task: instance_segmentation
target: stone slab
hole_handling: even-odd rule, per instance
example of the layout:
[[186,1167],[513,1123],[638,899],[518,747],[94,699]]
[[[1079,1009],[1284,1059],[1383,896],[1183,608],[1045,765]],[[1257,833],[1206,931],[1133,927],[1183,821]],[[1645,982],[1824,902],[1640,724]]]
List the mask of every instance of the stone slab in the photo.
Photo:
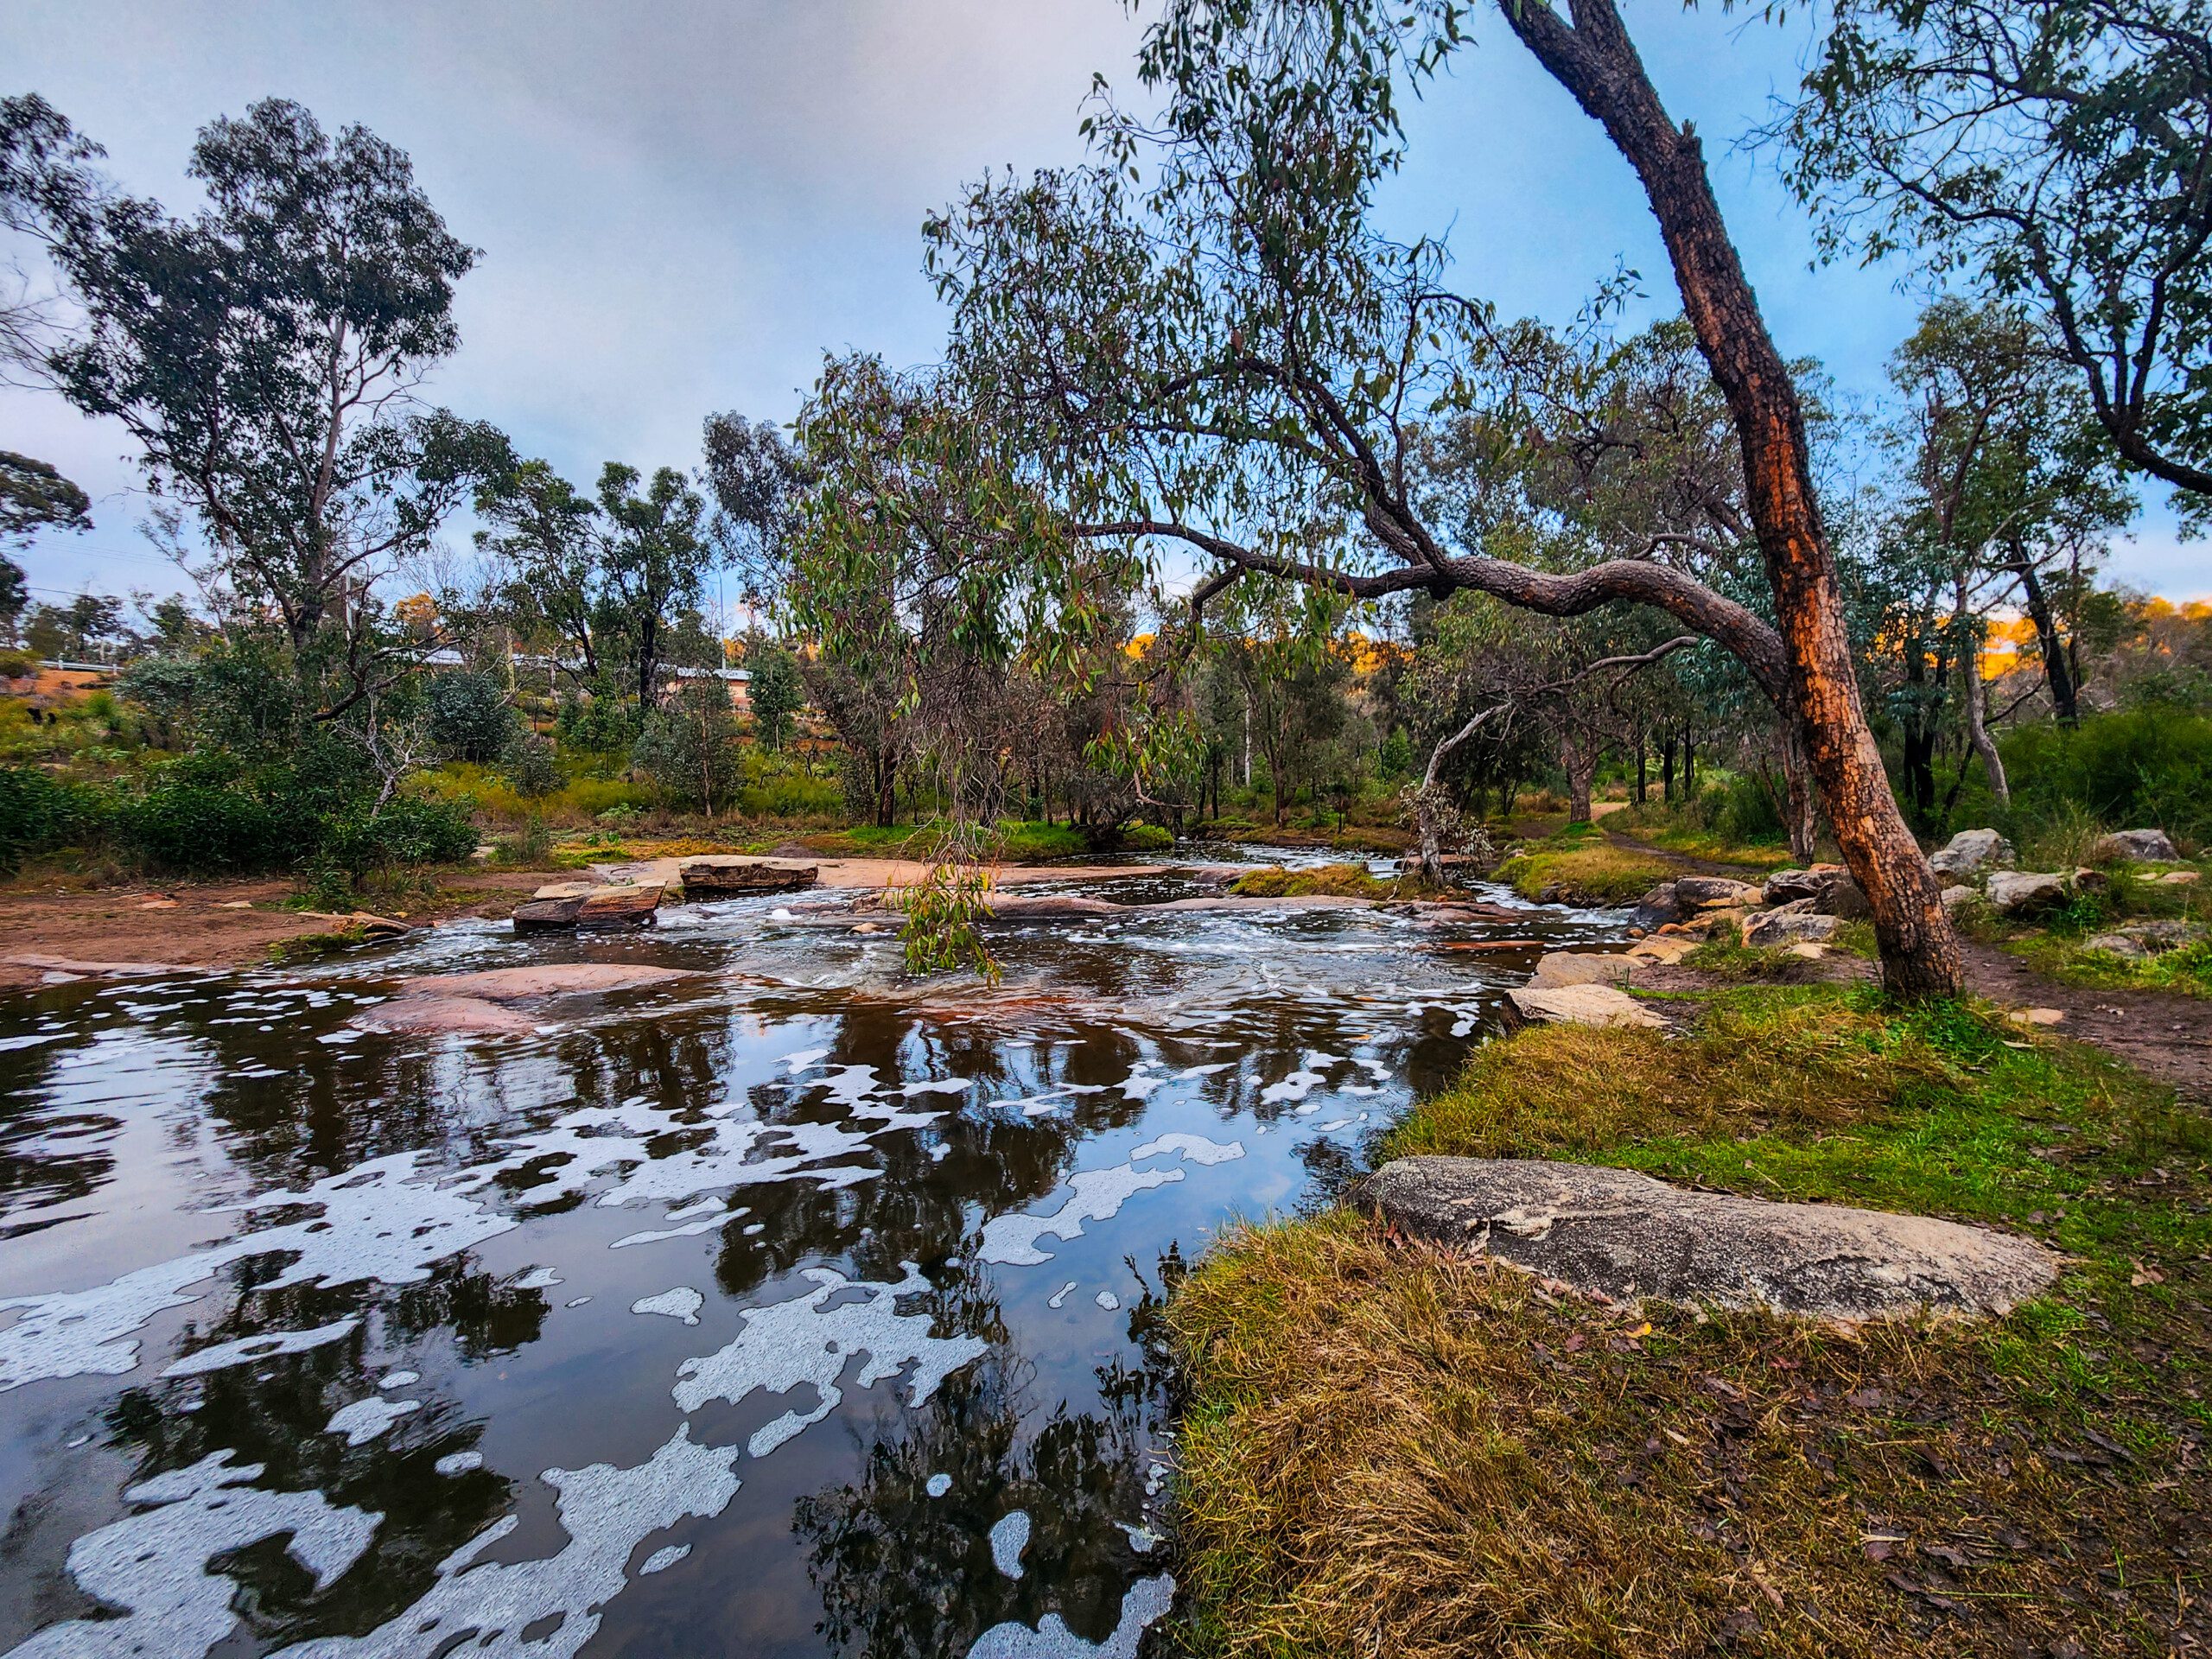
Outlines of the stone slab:
[[1783,1203],[1684,1189],[1634,1172],[1556,1162],[1424,1157],[1393,1160],[1352,1188],[1349,1200],[1408,1234],[1497,1259],[1548,1279],[1629,1304],[1646,1297],[1689,1304],[1849,1319],[1904,1318],[1924,1310],[1967,1315],[2000,1314],[2042,1293],[2056,1280],[2060,1258],[2031,1239],[1948,1221],[1833,1205]]

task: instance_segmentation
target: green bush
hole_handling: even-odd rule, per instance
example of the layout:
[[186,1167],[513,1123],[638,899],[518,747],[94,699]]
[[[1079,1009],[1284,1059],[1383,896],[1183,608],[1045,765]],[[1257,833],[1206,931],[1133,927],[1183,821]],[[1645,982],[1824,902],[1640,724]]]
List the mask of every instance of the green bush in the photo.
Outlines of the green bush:
[[467,810],[458,804],[402,797],[386,802],[382,807],[340,817],[327,824],[319,852],[324,862],[358,879],[372,871],[399,865],[458,862],[469,857],[478,843],[476,832]]
[[1120,830],[1116,838],[1118,846],[1125,850],[1141,852],[1161,851],[1172,849],[1175,839],[1169,830],[1159,825],[1141,823],[1125,825]]
[[0,766],[0,868],[13,868],[24,856],[95,839],[102,831],[113,808],[108,794],[95,786],[59,779],[35,766]]
[[2051,722],[2024,727],[2005,734],[1999,744],[2012,794],[2014,823],[2023,833],[2077,810],[2114,828],[2160,827],[2174,836],[2199,843],[2212,839],[2212,718],[2174,709],[2137,709],[2086,717],[2072,728]]
[[124,851],[152,868],[195,873],[267,869],[288,865],[314,844],[312,825],[248,790],[231,784],[199,781],[174,770],[142,792],[118,799],[112,820],[114,836]]
[[429,740],[443,753],[452,759],[485,762],[494,760],[505,753],[515,738],[518,722],[505,687],[490,675],[472,671],[459,671],[438,675],[428,681],[424,693]]

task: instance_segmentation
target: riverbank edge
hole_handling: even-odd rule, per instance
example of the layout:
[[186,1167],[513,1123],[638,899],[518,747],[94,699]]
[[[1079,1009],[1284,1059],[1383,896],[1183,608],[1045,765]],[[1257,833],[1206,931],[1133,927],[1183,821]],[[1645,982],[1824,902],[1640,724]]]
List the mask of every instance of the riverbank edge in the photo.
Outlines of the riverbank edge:
[[1178,1287],[1165,1313],[1185,1392],[1178,1496],[1183,1637],[1198,1655],[1443,1654],[1539,1651],[1701,1652],[1734,1645],[1773,1654],[2094,1651],[2109,1641],[2161,1652],[2207,1634],[2201,1517],[2212,1505],[2202,1450],[2212,1425],[2212,1125],[2164,1088],[2082,1046],[2022,1033],[1982,1004],[1897,1010],[1867,986],[1804,985],[1702,992],[1689,1033],[1534,1027],[1485,1046],[1455,1085],[1412,1109],[1372,1153],[1545,1157],[1626,1167],[1709,1188],[1950,1217],[2037,1236],[2069,1258],[2056,1292],[1999,1321],[1833,1327],[1758,1316],[1598,1304],[1418,1244],[1344,1209],[1229,1232]]

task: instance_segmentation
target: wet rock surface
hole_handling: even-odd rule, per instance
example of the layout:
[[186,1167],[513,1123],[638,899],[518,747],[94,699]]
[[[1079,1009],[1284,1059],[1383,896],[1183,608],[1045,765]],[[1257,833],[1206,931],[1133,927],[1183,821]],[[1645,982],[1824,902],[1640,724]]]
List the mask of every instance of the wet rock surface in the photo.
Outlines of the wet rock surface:
[[704,899],[743,894],[803,891],[817,886],[819,880],[819,862],[812,859],[711,855],[680,860],[677,868],[678,879],[687,897]]
[[1427,1157],[1395,1160],[1355,1185],[1349,1200],[1406,1234],[1491,1257],[1550,1280],[1625,1303],[1649,1297],[1681,1303],[1850,1319],[1904,1318],[1924,1311],[1972,1315],[1999,1314],[2044,1291],[2056,1278],[2060,1259],[2031,1240],[1938,1219],[1830,1205],[1786,1204],[1681,1188],[1637,1173],[1555,1162]]

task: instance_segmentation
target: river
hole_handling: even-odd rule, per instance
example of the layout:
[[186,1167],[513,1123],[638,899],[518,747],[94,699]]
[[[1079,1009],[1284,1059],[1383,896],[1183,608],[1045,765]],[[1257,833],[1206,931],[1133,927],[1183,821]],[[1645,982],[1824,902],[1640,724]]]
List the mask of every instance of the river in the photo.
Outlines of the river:
[[[1155,1317],[1163,1280],[1230,1221],[1292,1211],[1330,1190],[1407,1100],[1447,1080],[1536,955],[1452,948],[1497,938],[1589,942],[1618,937],[1619,917],[1530,909],[1523,921],[1436,925],[1400,910],[1141,912],[995,929],[1002,978],[909,980],[892,933],[856,933],[833,911],[849,895],[809,893],[677,907],[631,936],[517,936],[503,924],[459,923],[308,968],[57,982],[0,999],[0,1645],[12,1659],[111,1656],[1130,1656],[1173,1592],[1161,1518],[1174,1459]],[[513,1034],[397,1034],[377,1027],[404,978],[582,962],[682,969],[658,984],[535,1003]],[[1095,880],[1084,891],[1143,902],[1198,892],[1172,874]]]

